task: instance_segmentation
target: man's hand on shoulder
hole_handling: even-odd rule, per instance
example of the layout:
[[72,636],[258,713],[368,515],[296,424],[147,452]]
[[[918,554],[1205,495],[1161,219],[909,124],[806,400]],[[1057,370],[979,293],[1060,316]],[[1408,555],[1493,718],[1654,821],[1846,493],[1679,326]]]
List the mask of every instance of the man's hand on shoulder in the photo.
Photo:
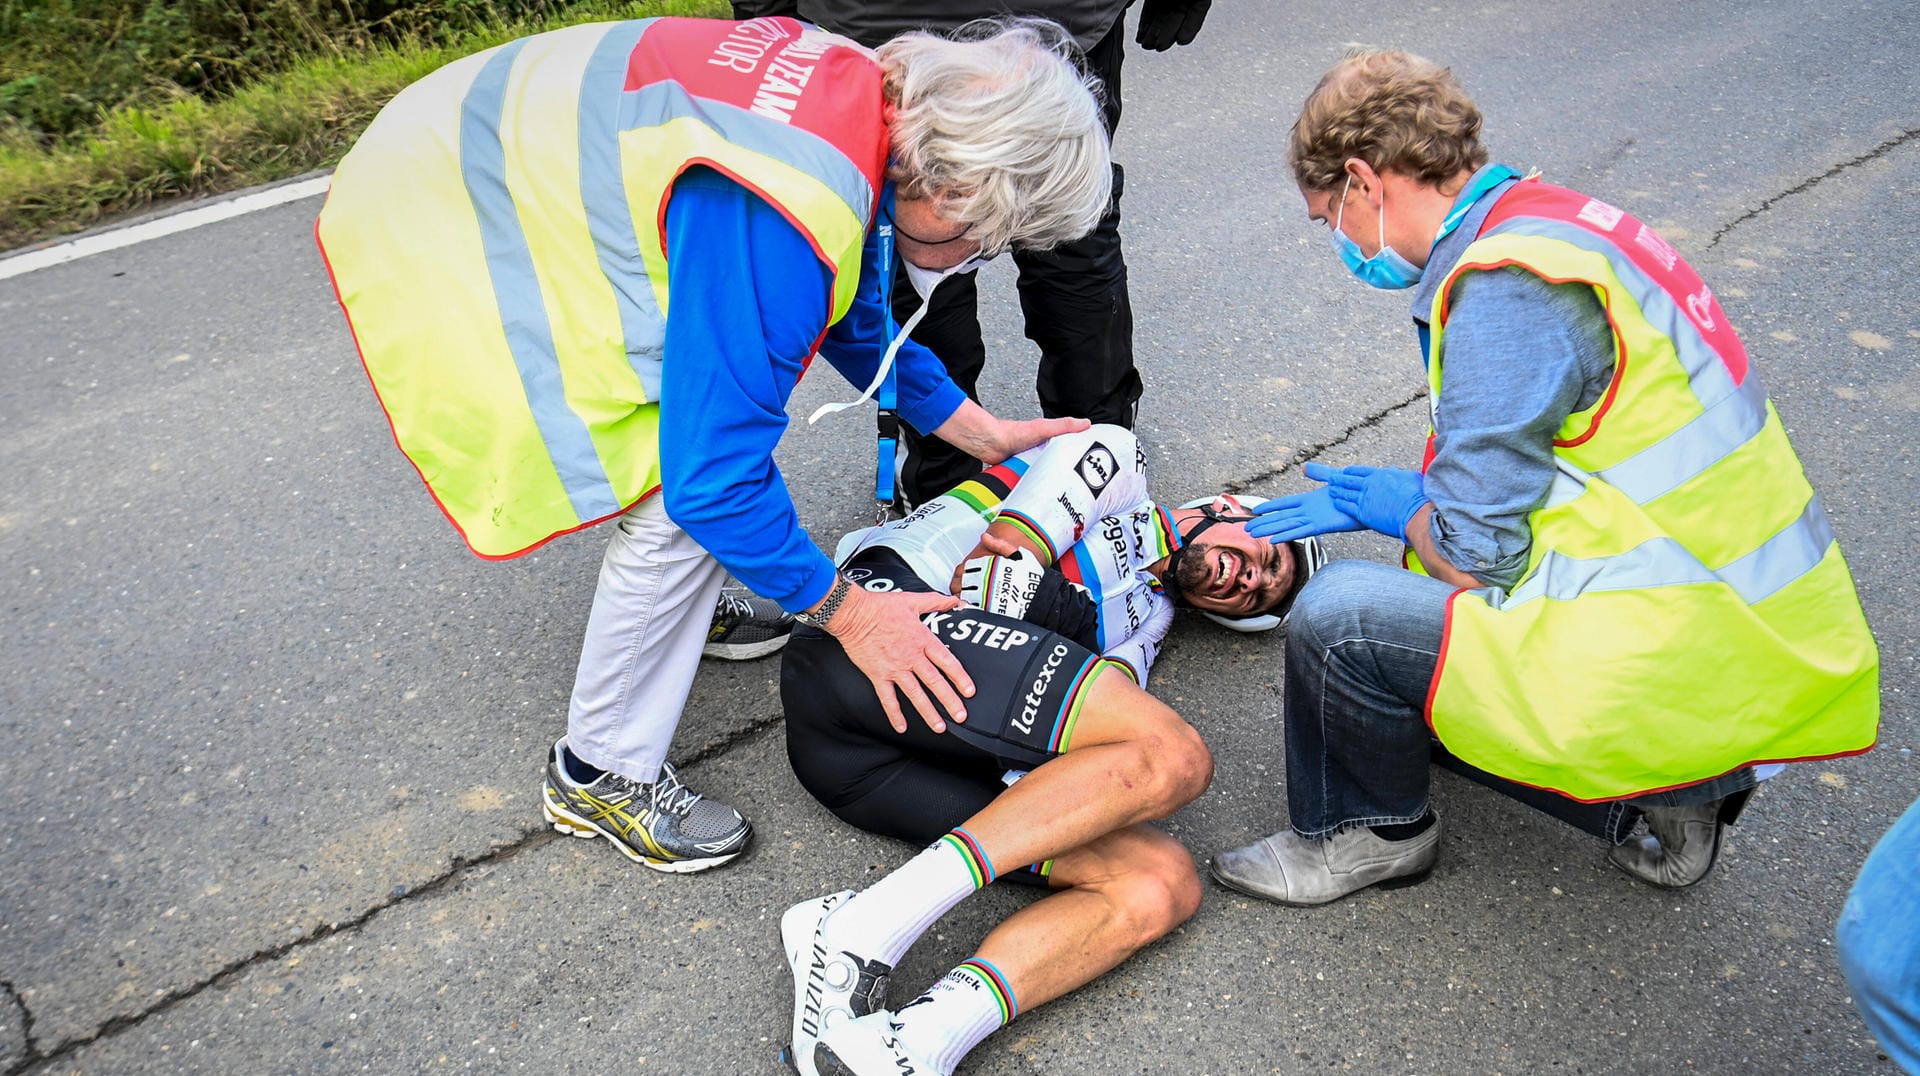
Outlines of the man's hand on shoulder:
[[1092,424],[1084,418],[1005,420],[998,418],[973,401],[966,399],[953,414],[931,433],[949,444],[988,464],[995,464],[1057,436],[1080,432],[1089,428]]

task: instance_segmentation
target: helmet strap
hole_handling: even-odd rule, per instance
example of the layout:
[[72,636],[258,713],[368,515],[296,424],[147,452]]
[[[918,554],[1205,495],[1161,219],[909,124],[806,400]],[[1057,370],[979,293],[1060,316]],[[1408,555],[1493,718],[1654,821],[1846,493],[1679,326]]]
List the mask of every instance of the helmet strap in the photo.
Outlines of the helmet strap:
[[1194,524],[1191,530],[1182,535],[1182,543],[1180,547],[1170,552],[1167,559],[1167,569],[1160,580],[1164,591],[1178,606],[1189,604],[1178,581],[1180,564],[1196,539],[1209,528],[1218,523],[1230,523],[1247,522],[1255,517],[1248,515],[1226,515],[1215,510],[1211,504],[1198,506],[1203,518]]

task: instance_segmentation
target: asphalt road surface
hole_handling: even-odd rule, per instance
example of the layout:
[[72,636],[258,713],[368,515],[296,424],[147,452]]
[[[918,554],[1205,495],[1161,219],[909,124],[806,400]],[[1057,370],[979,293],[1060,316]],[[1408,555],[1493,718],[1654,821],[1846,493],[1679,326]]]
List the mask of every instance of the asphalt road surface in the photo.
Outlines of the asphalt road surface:
[[[503,565],[471,557],[391,443],[310,239],[316,198],[0,281],[0,554],[5,631],[0,732],[0,1072],[388,1072],[459,1069],[777,1074],[790,1001],[775,921],[794,900],[871,880],[912,850],[847,830],[804,796],[785,766],[774,660],[704,668],[676,741],[692,782],[746,810],[759,826],[754,852],[723,871],[669,878],[543,828],[536,803],[542,753],[559,733],[603,537],[588,531]],[[1793,767],[1761,791],[1710,879],[1689,892],[1654,891],[1608,868],[1598,842],[1447,774],[1436,781],[1446,831],[1440,867],[1425,885],[1308,910],[1279,909],[1212,887],[1194,920],[1090,988],[1021,1017],[968,1059],[968,1073],[1893,1072],[1848,1002],[1829,939],[1847,885],[1874,840],[1915,796],[1920,592],[1911,561],[1920,412],[1920,98],[1913,69],[1920,10],[1905,0],[1844,4],[1277,4],[1221,0],[1192,47],[1130,57],[1118,155],[1128,167],[1125,226],[1147,394],[1140,425],[1166,500],[1236,485],[1267,492],[1300,488],[1302,461],[1415,463],[1425,404],[1403,296],[1375,294],[1347,277],[1285,176],[1283,141],[1300,100],[1348,42],[1405,46],[1452,64],[1484,108],[1495,157],[1611,200],[1655,224],[1710,280],[1741,332],[1833,517],[1882,648],[1885,712],[1879,748],[1862,757]],[[1153,687],[1204,732],[1218,758],[1214,787],[1168,825],[1202,859],[1282,825],[1278,646],[1184,621]],[[866,514],[872,426],[862,412],[791,430],[779,458],[814,536],[825,544]],[[1033,352],[1020,333],[1009,270],[986,270],[989,406],[1028,413]],[[896,988],[918,991],[1029,894],[991,890],[962,904],[908,958]],[[794,395],[794,415],[849,392],[823,368]],[[1384,541],[1354,536],[1338,552],[1387,559]]]

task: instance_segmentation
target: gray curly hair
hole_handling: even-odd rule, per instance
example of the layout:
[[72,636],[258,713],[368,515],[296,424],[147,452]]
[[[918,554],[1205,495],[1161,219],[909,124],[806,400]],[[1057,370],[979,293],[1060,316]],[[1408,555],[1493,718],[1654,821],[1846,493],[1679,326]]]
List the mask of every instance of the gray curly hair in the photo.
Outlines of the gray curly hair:
[[1078,51],[1062,27],[1041,18],[979,19],[959,27],[950,39],[915,31],[890,40],[877,50],[887,98],[898,108],[891,134],[893,159],[888,175],[902,197],[932,199],[943,217],[967,225],[986,253],[997,253],[1014,244],[1042,250],[1087,235],[1104,214],[1111,195],[1109,144],[1099,103],[1100,82],[1079,73],[1073,59]]

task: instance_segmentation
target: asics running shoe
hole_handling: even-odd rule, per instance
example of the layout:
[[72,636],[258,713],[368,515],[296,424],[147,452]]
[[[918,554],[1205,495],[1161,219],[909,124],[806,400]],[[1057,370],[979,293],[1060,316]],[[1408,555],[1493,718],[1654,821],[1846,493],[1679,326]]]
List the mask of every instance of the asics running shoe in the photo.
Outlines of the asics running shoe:
[[832,1027],[815,1046],[814,1061],[819,1076],[951,1076],[909,1052],[897,1037],[898,1027],[891,1012],[880,1010],[870,1015]]
[[657,781],[646,785],[610,771],[587,785],[577,784],[567,775],[561,757],[562,739],[550,752],[543,789],[543,813],[557,831],[586,839],[603,836],[629,858],[655,870],[684,874],[723,865],[747,849],[752,826],[733,808],[690,791],[680,782],[672,765],[663,765]]
[[814,1044],[828,1028],[883,1009],[891,966],[844,950],[833,951],[825,940],[825,924],[831,913],[855,895],[851,889],[795,904],[782,915],[781,926],[782,943],[794,980],[794,1009],[789,1055],[802,1076],[817,1076],[814,1064]]
[[773,601],[729,588],[720,594],[703,651],[703,656],[731,660],[747,660],[771,654],[784,647],[794,627],[794,618]]

